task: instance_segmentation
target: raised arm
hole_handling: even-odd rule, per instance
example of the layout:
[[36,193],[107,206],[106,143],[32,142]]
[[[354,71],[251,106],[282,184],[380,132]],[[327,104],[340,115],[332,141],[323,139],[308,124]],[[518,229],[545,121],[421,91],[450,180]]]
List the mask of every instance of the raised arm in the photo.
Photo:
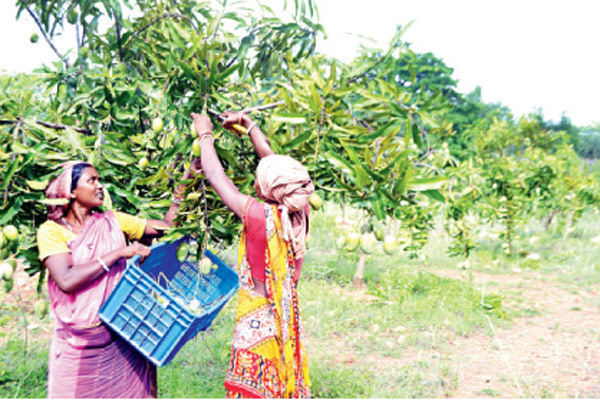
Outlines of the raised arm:
[[244,208],[250,197],[241,193],[225,173],[219,159],[214,147],[214,139],[212,133],[212,124],[208,116],[194,113],[191,114],[194,120],[194,127],[199,138],[201,149],[201,166],[208,181],[228,208],[241,218],[243,217]]
[[225,129],[231,129],[232,125],[237,124],[241,125],[247,129],[247,133],[259,158],[263,158],[274,154],[266,137],[259,127],[254,123],[246,113],[241,111],[239,112],[228,111],[222,114],[223,118],[222,127]]
[[[143,238],[151,238],[161,236],[165,230],[172,226],[176,225],[174,221],[177,216],[177,212],[180,204],[183,200],[183,193],[185,192],[187,185],[185,184],[181,184],[173,191],[173,202],[162,220],[148,220],[144,232]],[[184,181],[191,179],[198,175],[201,168],[201,161],[199,158],[195,158],[191,164],[189,169],[185,172],[181,179]]]

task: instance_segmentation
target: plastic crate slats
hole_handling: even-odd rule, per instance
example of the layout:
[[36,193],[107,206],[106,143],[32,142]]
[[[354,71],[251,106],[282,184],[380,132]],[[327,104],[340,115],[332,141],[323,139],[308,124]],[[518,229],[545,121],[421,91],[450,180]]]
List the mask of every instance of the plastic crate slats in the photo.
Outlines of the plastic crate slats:
[[[204,253],[218,268],[205,275],[199,273],[195,257],[181,262],[176,259],[176,251],[180,244],[191,239],[183,238],[170,244],[163,243],[153,246],[151,254],[141,267],[139,264],[139,255],[131,259],[121,279],[100,310],[100,318],[155,364],[166,365],[183,345],[199,332],[208,328],[218,313],[235,292],[238,286],[237,273],[209,251]],[[203,311],[196,315],[185,307],[193,298],[200,302]]]

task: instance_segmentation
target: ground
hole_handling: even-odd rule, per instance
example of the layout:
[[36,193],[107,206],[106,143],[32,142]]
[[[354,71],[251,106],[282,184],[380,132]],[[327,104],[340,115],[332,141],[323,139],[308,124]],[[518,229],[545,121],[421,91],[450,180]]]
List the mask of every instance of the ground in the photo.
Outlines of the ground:
[[[465,337],[456,335],[436,341],[440,345],[428,346],[407,346],[400,357],[388,357],[372,353],[367,356],[360,354],[349,344],[357,340],[341,332],[331,332],[331,342],[339,344],[330,352],[337,365],[362,365],[377,374],[407,366],[422,370],[424,365],[432,370],[432,376],[420,376],[424,385],[430,382],[446,388],[441,391],[445,397],[464,398],[499,397],[508,398],[525,397],[600,398],[600,316],[596,291],[570,289],[550,276],[530,271],[507,274],[491,274],[483,272],[473,272],[473,281],[480,287],[487,285],[496,293],[512,293],[507,297],[519,299],[519,310],[532,310],[512,319],[508,327],[494,326],[491,321],[488,331],[478,331]],[[390,348],[401,345],[406,335],[405,328],[398,326],[395,331],[381,336]],[[333,294],[352,297],[362,302],[369,301],[369,295],[363,292],[338,290]],[[462,271],[444,269],[430,272],[452,278],[461,278]],[[308,337],[308,348],[321,347],[314,337]],[[423,332],[424,335],[436,335],[440,332]],[[340,353],[339,348],[350,349]]]
[[[4,307],[17,311],[12,313],[16,317],[6,321],[0,326],[0,332],[7,334],[5,335],[0,335],[0,345],[3,345],[9,338],[9,332],[25,332],[26,335],[35,337],[35,340],[48,340],[51,336],[51,328],[52,326],[49,315],[40,320],[33,315],[34,304],[40,296],[35,289],[38,281],[37,276],[29,276],[23,269],[22,265],[19,265],[15,271],[13,277],[14,282],[13,287],[10,293],[4,294],[3,289],[0,298],[4,297]],[[42,297],[47,298],[47,291],[44,286]],[[21,306],[23,306],[25,313],[21,313]],[[24,325],[28,326],[26,330],[22,329]],[[0,317],[2,311],[0,309]]]
[[475,282],[481,285],[495,283],[495,292],[510,291],[519,291],[524,303],[531,305],[530,309],[541,310],[541,314],[514,319],[510,328],[494,327],[492,336],[482,332],[466,337],[455,338],[442,349],[418,355],[425,358],[440,357],[446,358],[458,376],[457,385],[451,397],[475,397],[490,396],[513,397],[572,397],[600,398],[600,315],[598,311],[596,291],[570,290],[542,275],[533,272],[517,275],[493,275],[482,273],[474,273]]
[[[569,285],[533,271],[505,274],[496,274],[473,271],[473,281],[480,287],[489,286],[497,293],[511,293],[510,298],[518,299],[520,310],[536,310],[514,318],[507,327],[491,326],[487,333],[480,330],[465,337],[455,335],[447,340],[439,341],[440,345],[427,348],[407,346],[400,358],[371,355],[365,356],[352,351],[339,352],[340,344],[345,339],[343,333],[332,333],[331,341],[337,344],[331,354],[340,365],[347,364],[395,368],[423,363],[434,366],[442,364],[448,368],[449,381],[445,396],[461,398],[484,397],[577,397],[600,398],[600,314],[598,310],[597,291]],[[32,315],[32,306],[38,296],[34,289],[37,281],[19,268],[15,274],[14,290],[5,298],[5,303],[26,305],[29,340],[49,340],[52,321],[47,317],[40,321]],[[337,295],[349,296],[360,303],[373,300],[372,296],[360,291],[335,288]],[[23,314],[0,327],[1,331],[23,332]],[[461,271],[441,270],[431,272],[448,277],[460,278]],[[399,326],[396,333],[396,342],[389,346],[403,344],[403,328]],[[315,340],[324,340],[309,336],[307,342],[308,349],[319,347]],[[0,338],[0,345],[7,340],[7,335]]]

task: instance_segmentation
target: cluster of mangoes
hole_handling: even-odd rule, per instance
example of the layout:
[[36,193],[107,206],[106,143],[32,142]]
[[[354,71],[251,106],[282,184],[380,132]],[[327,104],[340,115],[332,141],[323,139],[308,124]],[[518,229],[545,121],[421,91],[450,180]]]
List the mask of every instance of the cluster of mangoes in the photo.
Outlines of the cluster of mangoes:
[[0,228],[0,280],[4,280],[4,287],[7,293],[12,290],[13,284],[13,275],[17,264],[15,258],[10,255],[15,253],[18,248],[19,242],[18,244],[19,233],[16,227],[12,225],[8,225],[3,228]]
[[341,250],[345,250],[351,252],[356,251],[359,247],[364,254],[371,254],[376,250],[377,242],[382,242],[382,247],[384,252],[389,255],[395,254],[400,246],[404,241],[398,239],[396,235],[392,233],[388,233],[384,224],[378,221],[372,222],[368,222],[362,225],[360,229],[356,229],[353,225],[346,222],[341,217],[336,220],[336,224],[341,227],[342,233],[336,238],[336,247]]

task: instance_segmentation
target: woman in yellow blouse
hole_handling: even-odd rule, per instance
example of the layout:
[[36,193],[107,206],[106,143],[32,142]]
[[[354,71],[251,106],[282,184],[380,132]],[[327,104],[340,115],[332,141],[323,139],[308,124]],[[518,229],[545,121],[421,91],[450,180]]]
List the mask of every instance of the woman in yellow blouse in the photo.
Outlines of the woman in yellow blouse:
[[[64,165],[61,174],[49,184],[46,193],[47,198],[65,199],[65,205],[49,206],[48,220],[41,225],[37,233],[37,239],[40,258],[49,272],[48,289],[55,321],[49,359],[48,388],[48,397],[76,398],[91,397],[118,397],[123,398],[146,397],[156,397],[156,368],[125,341],[110,331],[99,319],[98,310],[114,288],[126,266],[126,260],[136,255],[147,257],[150,253],[150,248],[138,243],[127,245],[126,239],[133,241],[160,236],[162,230],[173,225],[184,187],[180,186],[174,193],[174,200],[163,220],[147,220],[120,212],[107,211],[99,213],[98,209],[103,203],[103,186],[100,181],[98,172],[91,164],[80,162],[71,162]],[[183,179],[190,178],[195,167],[185,173]],[[194,166],[199,165],[199,160],[195,160]]]

